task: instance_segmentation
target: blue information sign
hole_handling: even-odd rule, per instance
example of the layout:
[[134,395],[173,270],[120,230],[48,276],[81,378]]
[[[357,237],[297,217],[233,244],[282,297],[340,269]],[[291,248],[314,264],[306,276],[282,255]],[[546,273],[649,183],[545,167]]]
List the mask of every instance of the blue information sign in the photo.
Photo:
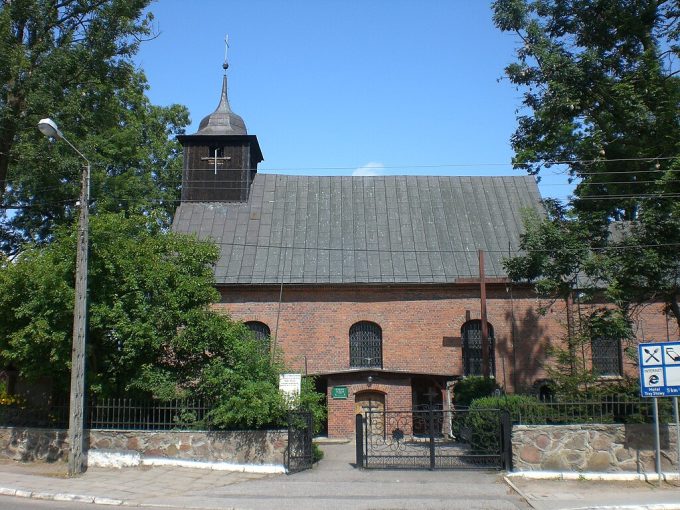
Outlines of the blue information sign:
[[664,343],[645,343],[639,344],[639,358],[640,376],[641,396],[646,397],[680,396],[680,342],[666,342]]

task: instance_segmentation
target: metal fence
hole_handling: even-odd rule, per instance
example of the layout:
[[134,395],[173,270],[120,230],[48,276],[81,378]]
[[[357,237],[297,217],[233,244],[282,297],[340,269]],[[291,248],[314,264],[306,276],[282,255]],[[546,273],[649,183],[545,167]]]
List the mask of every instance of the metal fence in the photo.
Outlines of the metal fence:
[[[651,423],[653,419],[653,400],[649,398],[634,397],[627,395],[606,395],[595,397],[585,397],[581,399],[562,400],[558,398],[549,399],[535,402],[518,404],[511,412],[513,422],[517,424],[572,424],[595,423]],[[658,398],[659,408],[659,418],[661,423],[670,423],[674,421],[672,407],[672,402],[670,398]]]
[[[214,429],[210,420],[210,412],[214,406],[201,400],[146,401],[122,398],[92,400],[87,407],[85,423],[86,428],[97,429],[148,430],[209,430]],[[68,428],[69,402],[58,402],[46,406],[0,405],[0,426]]]
[[212,406],[205,403],[201,400],[173,400],[165,402],[151,401],[140,401],[123,398],[112,398],[95,402],[88,407],[89,414],[88,427],[95,429],[123,429],[140,430],[212,429],[209,417]]

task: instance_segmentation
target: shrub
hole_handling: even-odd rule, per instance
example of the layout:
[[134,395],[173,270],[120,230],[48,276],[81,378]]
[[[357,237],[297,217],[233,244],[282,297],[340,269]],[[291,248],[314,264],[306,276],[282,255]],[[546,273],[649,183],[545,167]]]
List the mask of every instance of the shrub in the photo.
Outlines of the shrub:
[[497,451],[500,439],[500,421],[497,410],[507,411],[510,415],[511,421],[520,415],[539,417],[544,420],[544,415],[547,410],[546,406],[543,406],[537,398],[523,395],[508,395],[497,397],[485,397],[476,399],[471,403],[465,423],[470,435],[470,444],[474,452],[483,453],[493,451]]
[[312,446],[312,451],[313,463],[315,463],[323,459],[324,455],[324,453],[318,445],[319,444],[313,443]]
[[456,382],[453,389],[454,393],[454,401],[457,406],[469,406],[473,400],[485,397],[491,396],[499,387],[495,380],[496,379],[486,378],[479,376],[469,376]]

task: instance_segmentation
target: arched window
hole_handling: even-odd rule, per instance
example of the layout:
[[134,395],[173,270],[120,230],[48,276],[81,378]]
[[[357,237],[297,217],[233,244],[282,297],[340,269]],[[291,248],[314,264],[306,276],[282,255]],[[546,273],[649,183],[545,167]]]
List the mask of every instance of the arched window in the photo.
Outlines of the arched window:
[[351,326],[349,334],[350,340],[350,368],[382,368],[382,330],[377,324],[366,321],[361,321]]
[[253,332],[257,340],[262,344],[263,348],[267,351],[269,350],[270,336],[271,336],[270,329],[267,325],[261,322],[257,321],[250,321],[245,323],[245,326]]
[[615,338],[600,337],[596,337],[591,339],[592,363],[592,367],[594,374],[602,376],[620,376],[622,372],[622,362],[621,343],[619,339]]
[[[483,375],[482,339],[481,328],[481,320],[472,320],[464,323],[461,329],[464,371],[464,375]],[[492,325],[487,322],[488,328],[488,349],[489,371],[490,375],[495,375],[495,362],[494,331]]]

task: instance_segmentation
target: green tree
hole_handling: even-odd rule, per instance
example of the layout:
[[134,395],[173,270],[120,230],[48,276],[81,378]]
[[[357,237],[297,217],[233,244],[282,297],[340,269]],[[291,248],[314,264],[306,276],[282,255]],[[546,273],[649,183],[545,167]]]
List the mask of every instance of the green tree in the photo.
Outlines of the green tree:
[[[577,275],[566,270],[584,268],[584,274],[600,285],[624,309],[651,299],[662,299],[680,327],[680,281],[677,277],[680,264],[680,212],[677,199],[680,194],[680,79],[678,75],[680,3],[676,0],[609,1],[575,0],[496,0],[493,5],[496,27],[517,34],[522,42],[515,62],[506,67],[506,77],[524,93],[517,128],[512,138],[515,166],[539,177],[542,170],[561,164],[576,185],[573,199],[557,221],[550,209],[543,231],[559,225],[566,231],[578,231],[571,250],[559,250],[538,236],[529,242],[534,250],[525,261],[511,261],[516,277],[536,277],[539,273],[563,292]],[[565,281],[559,285],[553,275],[542,270],[562,272]],[[568,252],[574,253],[573,267],[569,269]]]
[[[89,275],[89,302],[87,352],[87,377],[89,392],[92,396],[113,396],[150,397],[162,400],[195,397],[216,403],[210,417],[217,427],[258,427],[284,424],[287,406],[278,389],[278,375],[285,367],[278,361],[272,362],[269,355],[245,326],[211,310],[210,305],[219,297],[214,285],[212,266],[217,261],[218,249],[213,243],[196,241],[195,237],[166,232],[152,216],[103,213],[92,218]],[[27,246],[13,261],[5,258],[0,268],[0,364],[12,364],[26,380],[51,379],[56,395],[68,395],[73,315],[76,232],[73,227],[60,227],[51,244]],[[312,383],[308,380],[296,405],[311,408],[318,423],[323,417],[322,396],[314,392]]]
[[0,207],[10,211],[0,218],[0,243],[6,253],[16,253],[22,242],[50,240],[54,226],[69,223],[75,214],[82,161],[64,144],[50,144],[36,129],[38,119],[48,116],[54,118],[72,142],[91,159],[93,166],[92,185],[93,211],[163,212],[156,216],[167,224],[174,211],[180,177],[180,146],[172,139],[188,122],[187,110],[182,106],[159,107],[151,104],[145,94],[148,85],[142,72],[134,67],[132,58],[143,38],[151,36],[151,14],[143,14],[151,0],[0,0],[0,199]]
[[[90,236],[88,343],[87,347],[88,379],[93,393],[114,394],[119,391],[141,387],[142,366],[156,363],[171,342],[183,339],[182,330],[216,298],[211,268],[218,254],[214,245],[176,234],[162,232],[157,222],[139,215],[127,218],[122,214],[101,214],[91,219]],[[24,377],[50,376],[61,392],[68,389],[74,291],[76,228],[61,227],[51,244],[27,246],[12,262],[7,261],[0,271],[0,309],[3,320],[0,324],[0,357],[16,366]]]

